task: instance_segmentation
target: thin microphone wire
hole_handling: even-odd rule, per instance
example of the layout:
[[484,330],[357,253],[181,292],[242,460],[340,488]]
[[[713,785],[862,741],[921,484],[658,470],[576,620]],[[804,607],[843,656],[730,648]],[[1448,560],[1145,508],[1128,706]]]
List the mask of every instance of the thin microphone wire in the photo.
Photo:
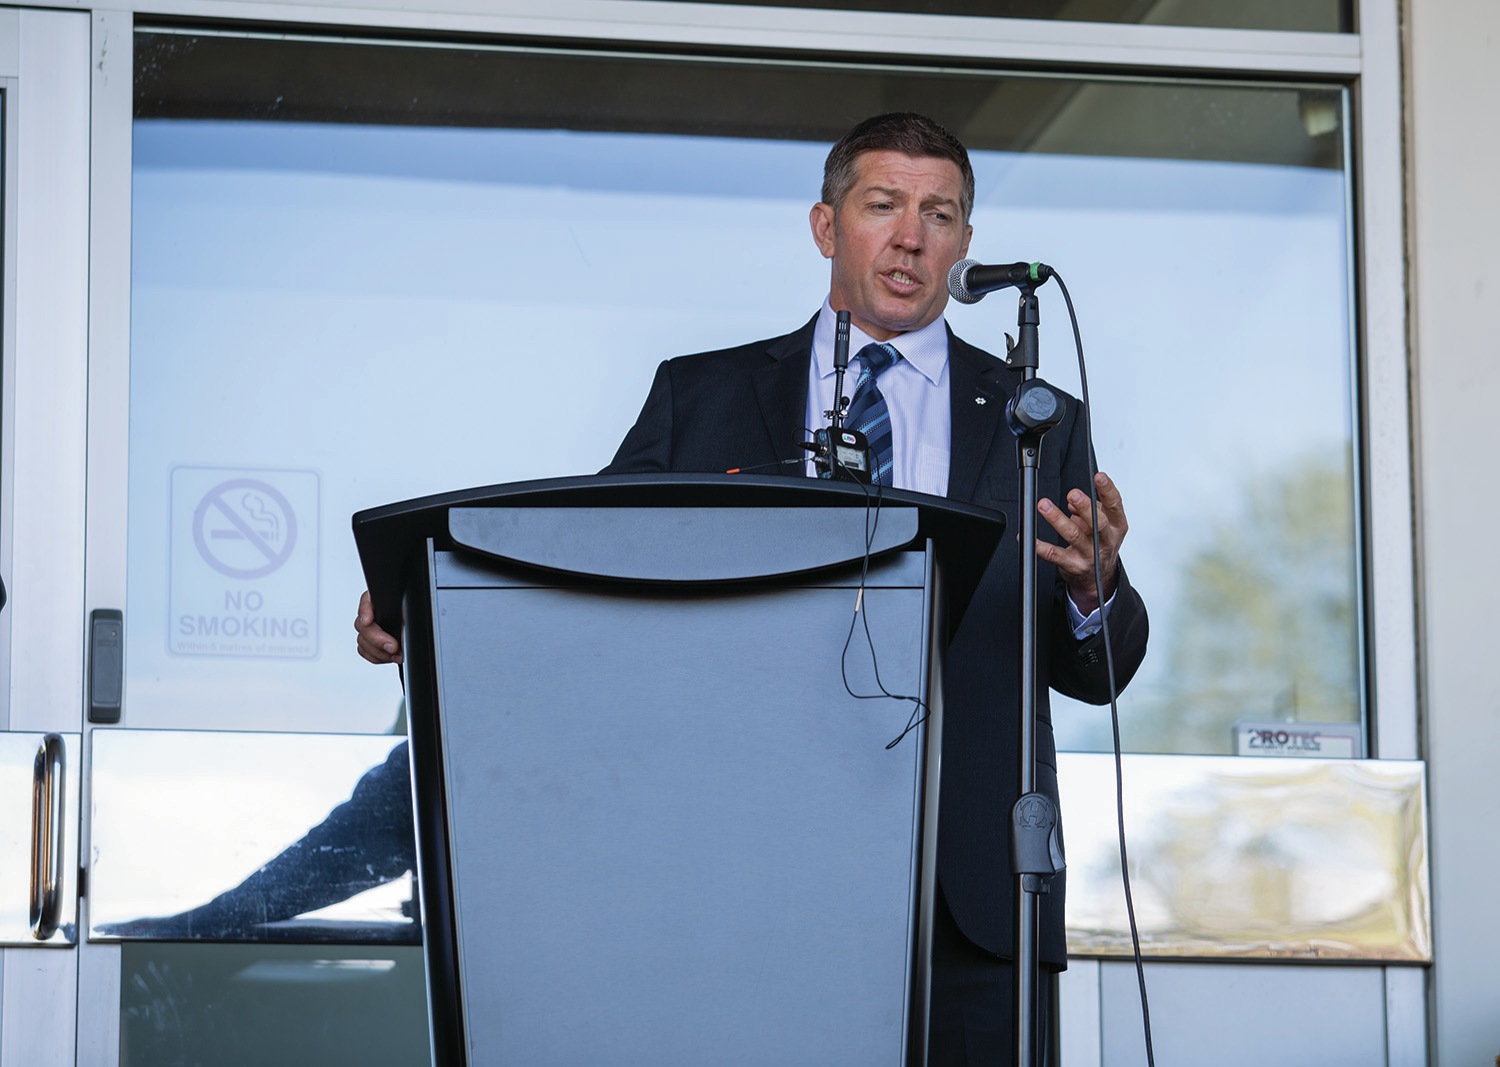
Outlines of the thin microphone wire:
[[[1062,292],[1068,311],[1078,359],[1081,388],[1081,402],[1088,456],[1091,533],[1096,596],[1100,605],[1100,620],[1110,701],[1115,777],[1117,832],[1123,885],[1142,1012],[1144,1036],[1148,1067],[1155,1066],[1148,993],[1130,879],[1124,816],[1123,760],[1118,705],[1118,691],[1108,615],[1103,609],[1105,600],[1098,526],[1097,464],[1094,451],[1090,400],[1081,331],[1070,294],[1060,273],[1050,272]],[[926,707],[918,697],[893,694],[881,682],[867,613],[863,607],[871,549],[879,517],[880,484],[876,486],[873,527],[871,523],[871,493],[856,480],[866,497],[866,541],[855,607],[841,657],[841,673],[846,691],[857,699],[903,699],[916,705],[905,729],[885,747],[892,748],[926,718]],[[865,632],[879,693],[869,694],[854,693],[847,676],[846,660],[855,627],[863,611]]]
[[1155,1067],[1148,994],[1130,879],[1124,817],[1123,763],[1116,679],[1108,615],[1104,610],[1103,580],[1098,531],[1097,465],[1094,452],[1089,394],[1081,333],[1071,296],[1061,276],[1054,271],[1053,278],[1062,292],[1070,317],[1078,359],[1081,388],[1081,403],[1088,449],[1089,489],[1096,595],[1100,604],[1100,619],[1110,697],[1115,779],[1118,841],[1123,885],[1140,997],[1148,1067]]
[[[865,603],[869,565],[880,516],[880,505],[883,498],[883,483],[876,482],[874,495],[864,483],[851,476],[850,480],[860,488],[865,497],[865,542],[853,613],[840,658],[841,677],[845,690],[851,697],[861,700],[888,699],[911,702],[914,708],[903,730],[884,747],[889,750],[897,746],[914,729],[926,720],[928,710],[924,701],[917,696],[894,693],[885,686],[880,676],[877,654],[870,629],[868,607]],[[847,658],[856,626],[862,621],[876,686],[878,693],[859,693],[854,690],[848,678]],[[833,465],[848,470],[834,454],[831,458]]]

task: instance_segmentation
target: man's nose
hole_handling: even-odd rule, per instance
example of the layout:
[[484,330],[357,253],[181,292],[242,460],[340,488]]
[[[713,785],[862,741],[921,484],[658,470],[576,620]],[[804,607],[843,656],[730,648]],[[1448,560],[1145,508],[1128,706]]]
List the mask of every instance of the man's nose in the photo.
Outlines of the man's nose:
[[893,238],[896,245],[910,252],[919,252],[923,244],[922,221],[920,211],[908,210],[901,213],[898,219],[898,223]]

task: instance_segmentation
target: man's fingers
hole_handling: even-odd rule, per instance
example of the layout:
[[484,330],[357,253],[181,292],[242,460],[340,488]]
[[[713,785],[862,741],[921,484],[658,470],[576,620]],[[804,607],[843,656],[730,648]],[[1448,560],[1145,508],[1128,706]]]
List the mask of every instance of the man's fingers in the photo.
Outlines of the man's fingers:
[[1036,550],[1038,558],[1049,563],[1060,565],[1067,561],[1067,552],[1063,548],[1045,540],[1038,538],[1036,544]]
[[361,657],[372,663],[381,664],[401,661],[398,645],[390,636],[377,628],[373,633],[362,631],[357,639],[357,651]]
[[1123,498],[1118,488],[1110,477],[1102,471],[1096,475],[1095,484],[1101,510],[1108,513],[1112,521],[1116,522],[1120,525],[1125,525],[1125,514],[1123,504]]
[[[1093,528],[1094,511],[1088,494],[1076,489],[1069,492],[1067,499],[1069,511],[1086,536]],[[1100,509],[1101,526],[1107,525],[1108,516]]]
[[1085,538],[1090,540],[1096,513],[1101,545],[1107,555],[1122,542],[1128,528],[1122,497],[1117,486],[1105,473],[1101,472],[1096,477],[1095,484],[1098,502],[1097,514],[1092,506],[1088,494],[1080,489],[1071,490],[1067,497],[1069,509]]
[[366,591],[362,594],[354,624],[357,634],[357,650],[360,656],[370,662],[380,664],[401,661],[399,642],[376,623],[370,594]]
[[1059,545],[1037,537],[1036,546],[1037,557],[1042,561],[1056,565],[1065,576],[1084,575],[1091,572],[1093,555],[1087,542],[1081,548],[1077,545]]
[[372,649],[393,657],[399,650],[398,642],[380,627],[373,625],[362,632],[360,640]]
[[1082,551],[1092,552],[1092,524],[1089,517],[1086,497],[1083,512],[1079,513],[1076,507],[1076,501],[1070,496],[1069,501],[1070,513],[1063,511],[1049,500],[1039,501],[1038,508],[1041,515],[1066,542]]
[[[1064,541],[1061,546],[1038,537],[1035,551],[1039,560],[1055,565],[1068,587],[1071,599],[1085,614],[1113,592],[1116,555],[1127,528],[1121,495],[1111,479],[1101,472],[1094,480],[1098,503],[1097,513],[1087,491],[1072,489],[1065,496],[1066,512],[1048,499],[1038,501],[1038,511]],[[1094,540],[1096,518],[1103,589],[1096,588]]]
[[1060,546],[1038,538],[1038,557],[1056,565],[1067,575],[1086,575],[1093,572],[1093,546],[1096,517],[1100,551],[1107,578],[1112,574],[1115,556],[1128,528],[1120,491],[1107,474],[1100,471],[1095,480],[1098,508],[1096,513],[1088,493],[1081,489],[1071,489],[1065,496],[1066,511],[1048,499],[1038,501],[1038,511],[1065,543]]

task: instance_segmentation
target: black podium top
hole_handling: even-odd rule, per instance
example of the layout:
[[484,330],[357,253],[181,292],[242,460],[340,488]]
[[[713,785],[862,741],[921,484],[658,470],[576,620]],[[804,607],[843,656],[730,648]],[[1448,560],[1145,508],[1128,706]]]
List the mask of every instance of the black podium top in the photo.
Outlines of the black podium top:
[[[353,531],[378,622],[391,634],[400,632],[402,593],[412,557],[430,538],[440,550],[465,549],[547,572],[577,574],[625,582],[731,582],[802,573],[856,561],[868,550],[871,557],[933,539],[944,559],[956,608],[966,603],[1006,524],[1000,512],[925,494],[810,478],[686,473],[587,476],[513,483],[462,490],[366,509],[353,515]],[[651,524],[657,536],[630,536],[640,512],[666,509],[737,509],[733,543],[681,543],[662,539],[660,521]],[[821,509],[838,509],[859,519],[833,555],[810,534],[826,525],[817,513]],[[528,520],[497,525],[484,519],[485,509],[524,509]],[[776,508],[775,515],[755,515]]]

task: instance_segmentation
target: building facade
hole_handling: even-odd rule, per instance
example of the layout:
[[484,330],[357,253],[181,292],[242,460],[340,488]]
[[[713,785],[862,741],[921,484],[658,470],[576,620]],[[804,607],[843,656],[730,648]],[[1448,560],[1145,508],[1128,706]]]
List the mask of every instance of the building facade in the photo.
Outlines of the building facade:
[[[0,905],[0,1065],[296,1061],[421,1063],[427,1043],[409,878],[351,877],[343,894],[270,904],[252,876],[352,796],[398,745],[405,711],[398,678],[355,657],[348,620],[363,584],[347,521],[354,510],[453,488],[590,472],[607,462],[661,358],[793,329],[818,307],[827,271],[804,228],[829,142],[861,116],[905,108],[934,115],[971,147],[979,184],[972,255],[981,261],[1046,260],[1068,280],[1086,347],[1096,449],[1131,507],[1127,560],[1153,611],[1153,651],[1120,704],[1132,877],[1161,1062],[1486,1063],[1500,1051],[1491,885],[1500,877],[1488,751],[1500,745],[1484,648],[1488,336],[1500,232],[1483,117],[1500,99],[1499,16],[1448,0],[1240,4],[1175,0],[759,6],[646,0],[301,4],[183,0],[99,10],[71,4],[0,8],[4,378],[0,380],[0,723],[12,748],[1,783],[16,854]],[[1141,1013],[1119,891],[1108,711],[1056,708],[1070,864],[1070,967],[1062,979],[1061,1063],[1145,1063]],[[1076,394],[1082,385],[1062,302],[1043,289],[1043,374]],[[948,319],[972,343],[1002,349],[1010,300],[997,295]]]

